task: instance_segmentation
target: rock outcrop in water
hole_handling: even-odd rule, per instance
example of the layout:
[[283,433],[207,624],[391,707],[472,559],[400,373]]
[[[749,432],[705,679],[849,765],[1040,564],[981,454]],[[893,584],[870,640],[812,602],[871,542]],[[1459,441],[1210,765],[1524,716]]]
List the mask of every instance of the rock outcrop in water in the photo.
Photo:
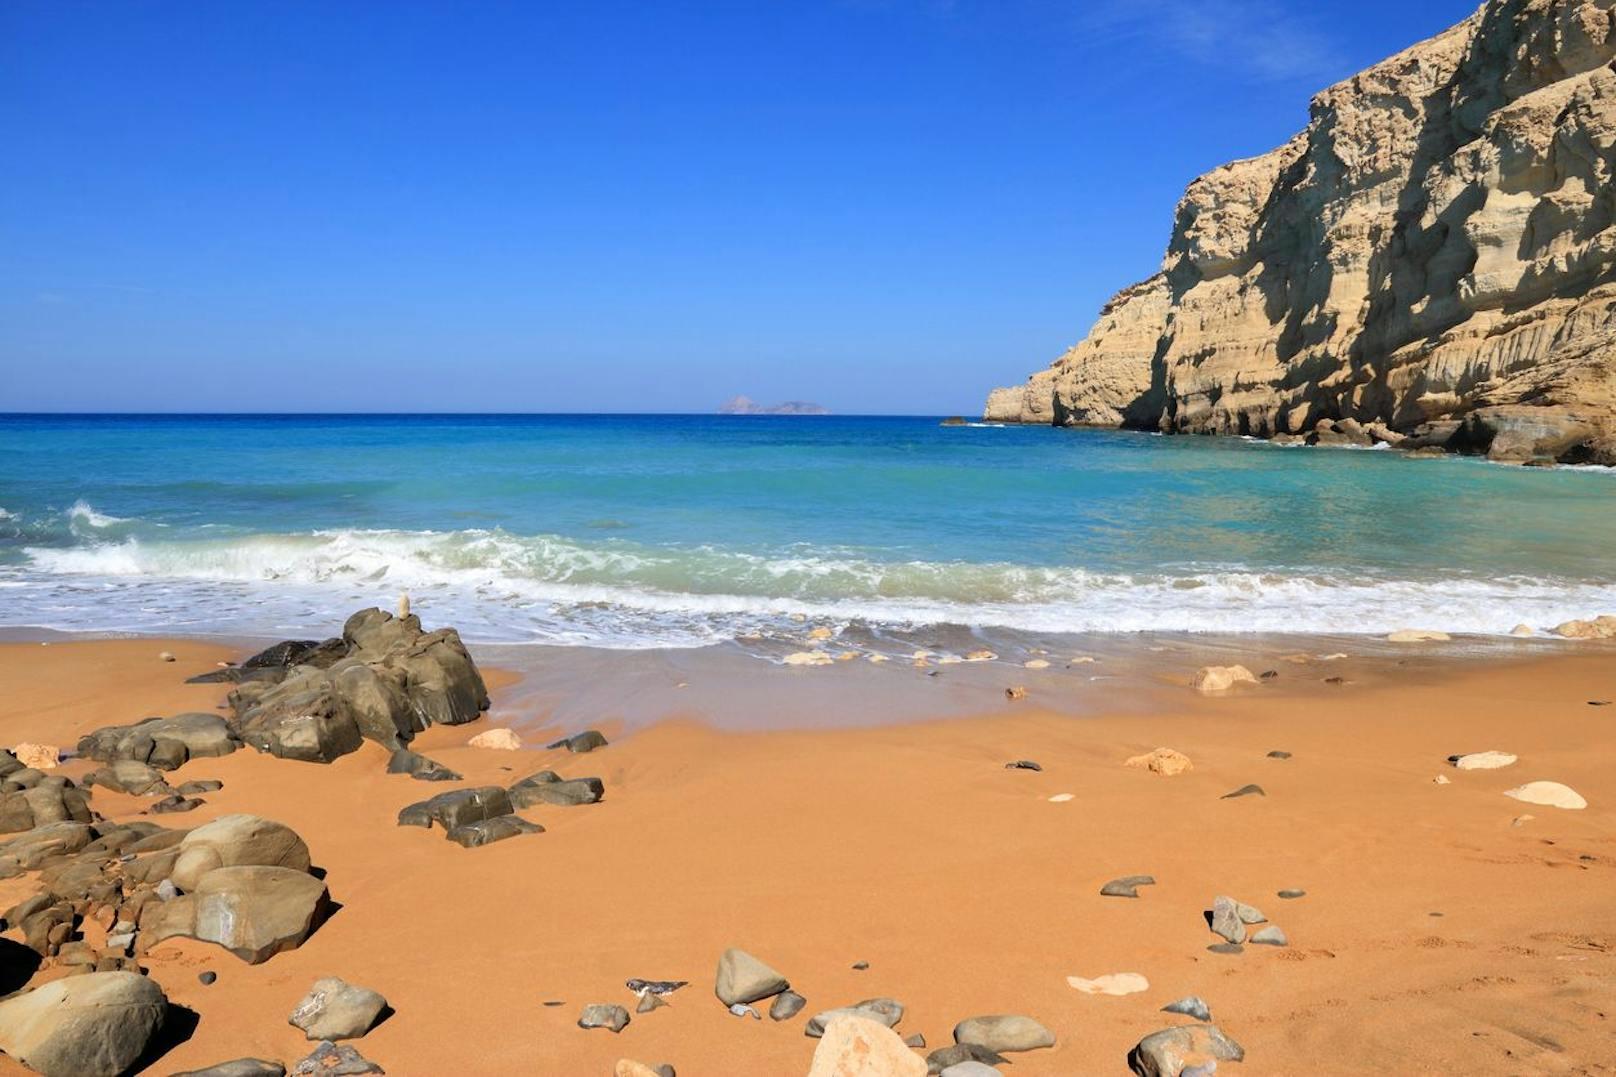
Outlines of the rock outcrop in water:
[[1325,441],[1338,440],[1343,420],[1382,440],[1523,460],[1616,461],[1616,0],[1490,0],[1468,20],[1316,95],[1307,128],[1276,151],[1220,167],[1192,182],[1180,203],[1161,272],[1116,294],[1085,339],[1023,385],[991,393],[986,420],[1261,436],[1310,435],[1324,422]]

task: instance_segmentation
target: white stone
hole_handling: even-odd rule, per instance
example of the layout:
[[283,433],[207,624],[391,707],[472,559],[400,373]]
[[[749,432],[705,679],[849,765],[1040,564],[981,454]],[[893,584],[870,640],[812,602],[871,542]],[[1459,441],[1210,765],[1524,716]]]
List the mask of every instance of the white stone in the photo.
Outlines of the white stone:
[[1047,660],[1041,659],[1032,659],[1023,663],[1025,668],[1037,670],[1049,668],[1050,664]]
[[784,664],[792,666],[819,666],[833,664],[833,660],[829,654],[821,651],[804,651],[787,655],[783,660]]
[[1136,973],[1117,973],[1104,975],[1091,979],[1086,979],[1074,976],[1067,976],[1067,984],[1082,993],[1118,996],[1143,992],[1149,989],[1148,980],[1143,975]]
[[808,1077],[925,1077],[928,1068],[925,1060],[906,1045],[900,1036],[881,1022],[854,1015],[843,1015],[830,1020],[814,1053]]
[[1527,783],[1514,789],[1506,791],[1504,795],[1527,803],[1573,810],[1586,809],[1587,803],[1585,799],[1568,786],[1557,782],[1540,780]]
[[1052,803],[1064,803],[1074,799],[1074,794],[1066,793],[1061,793],[1049,797],[1048,801]]
[[505,728],[493,728],[478,734],[468,741],[468,745],[476,748],[502,750],[515,750],[520,748],[522,744],[520,737],[512,730]]
[[1494,750],[1461,755],[1453,764],[1460,770],[1483,770],[1498,769],[1512,765],[1518,761],[1518,757],[1510,753]]
[[1220,692],[1229,690],[1240,684],[1259,684],[1258,678],[1248,669],[1241,664],[1231,666],[1206,666],[1198,670],[1191,681],[1191,687],[1204,693]]

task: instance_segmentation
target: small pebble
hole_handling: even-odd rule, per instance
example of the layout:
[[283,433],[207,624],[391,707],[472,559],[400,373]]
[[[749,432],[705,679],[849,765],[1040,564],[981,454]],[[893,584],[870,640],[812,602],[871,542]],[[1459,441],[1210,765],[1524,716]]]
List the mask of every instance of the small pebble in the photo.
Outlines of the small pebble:
[[1272,759],[1285,760],[1292,758],[1292,752],[1281,750],[1274,750],[1267,753],[1267,757]]
[[1034,761],[1028,760],[1017,760],[1005,764],[1005,769],[1020,769],[1034,771],[1042,771],[1041,765]]
[[1208,951],[1213,953],[1227,955],[1240,954],[1245,950],[1242,944],[1223,942],[1225,943],[1214,944],[1207,947]]
[[1203,1022],[1209,1022],[1211,1018],[1209,1007],[1203,999],[1197,996],[1188,996],[1170,1003],[1162,1008],[1162,1012],[1181,1014]]
[[1325,679],[1324,683],[1338,686],[1347,683],[1345,678],[1341,676],[1332,676]]
[[1612,700],[1589,700],[1587,705],[1598,707],[1608,706],[1612,704]]
[[1260,929],[1251,936],[1249,940],[1252,944],[1282,947],[1288,946],[1288,938],[1283,931],[1276,925],[1270,925]]
[[1262,672],[1259,676],[1263,680],[1268,680],[1277,679],[1279,676],[1279,671],[1270,669]]
[[1006,688],[1005,693],[1007,700],[1014,701],[1026,698],[1027,692],[1026,687],[1017,685]]
[[1251,795],[1266,796],[1265,792],[1259,785],[1253,784],[1248,784],[1234,791],[1223,795],[1220,799],[1231,799]]
[[565,1004],[563,1000],[546,1000],[541,1004],[547,1007],[559,1007]]
[[729,1007],[729,1012],[733,1015],[739,1017],[745,1017],[749,1016],[760,1021],[762,1016],[751,1006],[740,1003],[736,1003]]
[[1301,889],[1284,889],[1277,892],[1277,896],[1282,899],[1297,899],[1305,896],[1306,891]]
[[217,979],[217,973],[210,970],[202,972],[198,976],[199,982],[204,985],[212,985]]
[[852,964],[851,968],[858,971],[862,971],[866,970],[870,967],[868,961],[859,961]]
[[1106,896],[1132,898],[1138,898],[1137,887],[1144,885],[1155,885],[1156,881],[1153,876],[1145,875],[1133,875],[1112,880],[1103,885],[1100,891],[1100,896]]
[[1049,802],[1056,803],[1062,803],[1070,801],[1074,799],[1074,795],[1069,793],[1060,793],[1052,796],[1048,798]]

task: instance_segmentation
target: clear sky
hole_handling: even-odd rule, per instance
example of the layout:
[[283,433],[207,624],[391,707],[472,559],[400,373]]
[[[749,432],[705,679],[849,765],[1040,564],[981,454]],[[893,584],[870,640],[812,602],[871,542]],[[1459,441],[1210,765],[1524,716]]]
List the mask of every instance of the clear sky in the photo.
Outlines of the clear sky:
[[1183,184],[1218,163],[1268,150],[1302,127],[1312,92],[1471,13],[1471,0],[1100,0],[803,0],[439,2],[105,2],[5,0],[0,6],[0,410],[263,410],[709,411],[729,395],[818,401],[840,412],[976,412],[988,387],[1017,382],[1080,337],[1111,292],[1155,270]]

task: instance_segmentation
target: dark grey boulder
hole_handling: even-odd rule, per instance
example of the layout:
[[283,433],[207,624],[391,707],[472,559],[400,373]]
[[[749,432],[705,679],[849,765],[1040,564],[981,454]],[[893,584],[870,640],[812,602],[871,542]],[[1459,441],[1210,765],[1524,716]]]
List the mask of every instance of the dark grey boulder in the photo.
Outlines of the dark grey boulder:
[[328,1041],[322,1043],[309,1055],[295,1064],[290,1072],[292,1077],[352,1077],[363,1074],[380,1074],[385,1072],[380,1066],[367,1060],[353,1046],[346,1044],[336,1044]]
[[477,847],[524,834],[542,833],[546,829],[541,825],[533,823],[514,815],[504,815],[465,824],[449,830],[446,836],[448,840],[467,848]]
[[573,753],[585,753],[605,746],[609,743],[604,736],[595,730],[588,730],[558,740],[547,745],[547,750],[553,750],[563,748]]
[[615,1033],[620,1032],[630,1021],[630,1016],[624,1007],[611,1004],[593,1004],[584,1007],[577,1024],[582,1029],[606,1028]]
[[787,1020],[793,1017],[803,1009],[806,1003],[806,999],[795,992],[787,990],[777,995],[774,999],[769,1009],[769,1015],[772,1020],[779,1021]]
[[462,776],[444,765],[406,748],[399,748],[392,753],[387,769],[389,773],[406,774],[418,780],[429,781],[462,781]]
[[398,813],[397,824],[430,828],[434,823],[447,831],[500,816],[509,815],[513,810],[513,805],[505,790],[496,785],[449,791],[407,806]]
[[1156,881],[1152,875],[1133,875],[1112,880],[1103,885],[1099,892],[1103,896],[1138,898],[1137,886],[1155,885]]
[[603,782],[597,777],[562,779],[552,771],[542,771],[512,785],[508,792],[511,800],[518,809],[542,803],[564,806],[572,806],[595,803],[602,799],[604,792]]
[[1203,1065],[1208,1062],[1240,1061],[1244,1060],[1244,1049],[1215,1026],[1208,1024],[1164,1028],[1147,1036],[1134,1047],[1126,1059],[1130,1070],[1139,1077],[1177,1077],[1188,1068]]
[[139,796],[168,794],[170,788],[162,772],[146,763],[131,759],[115,759],[104,766],[88,773],[83,780],[85,786],[99,786],[128,795]]
[[241,744],[228,722],[222,716],[201,712],[188,712],[169,718],[153,717],[131,725],[102,727],[81,738],[76,749],[78,755],[108,764],[121,759],[148,764],[160,770],[172,770],[192,758],[217,757],[229,754],[240,748]]
[[928,1074],[935,1075],[952,1066],[972,1061],[991,1066],[1005,1064],[1008,1060],[993,1050],[976,1044],[959,1043],[933,1050],[927,1057]]
[[1188,996],[1169,1003],[1161,1009],[1165,1012],[1174,1013],[1188,1016],[1202,1022],[1207,1022],[1211,1020],[1210,1011],[1205,1001],[1198,996]]

